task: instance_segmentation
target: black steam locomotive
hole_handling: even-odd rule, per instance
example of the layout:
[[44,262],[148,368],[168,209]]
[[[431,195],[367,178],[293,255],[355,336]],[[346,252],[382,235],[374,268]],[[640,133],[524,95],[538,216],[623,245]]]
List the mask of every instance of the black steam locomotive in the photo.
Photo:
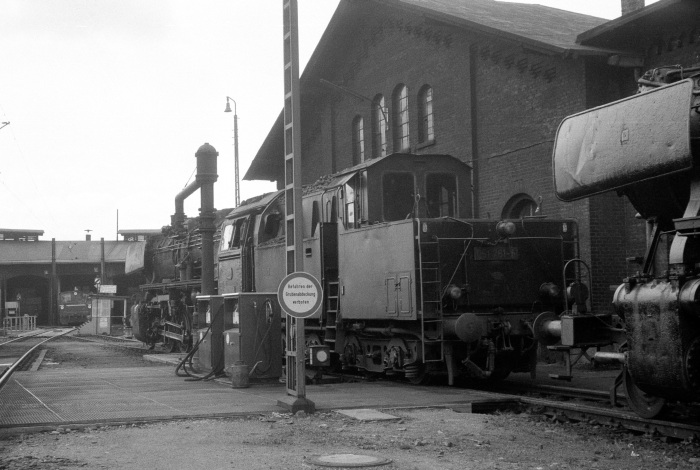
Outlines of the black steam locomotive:
[[[456,158],[445,155],[395,154],[366,162],[321,179],[303,190],[304,270],[322,281],[324,296],[321,310],[305,322],[306,345],[329,352],[331,367],[400,376],[417,383],[432,374],[447,374],[450,384],[458,377],[500,380],[513,371],[533,371],[536,358],[535,319],[542,314],[557,316],[577,303],[585,310],[584,288],[576,298],[566,295],[565,284],[577,284],[576,269],[565,270],[566,265],[577,264],[578,243],[576,222],[536,217],[503,221],[471,219],[470,167]],[[225,296],[248,292],[276,292],[286,274],[285,197],[282,191],[249,199],[216,224],[215,251],[218,294]],[[163,340],[188,345],[201,315],[196,315],[194,296],[200,292],[197,235],[185,227],[149,242],[146,259],[165,261],[151,265],[170,269],[165,279],[155,268],[151,284],[141,286],[148,297],[133,310],[134,335],[150,342]]]
[[[624,365],[622,378],[630,406],[643,417],[653,417],[661,413],[667,400],[700,401],[700,169],[697,162],[700,157],[700,67],[686,68],[672,66],[650,70],[639,81],[640,94],[568,117],[559,126],[554,153],[554,175],[557,194],[565,202],[612,190],[625,195],[649,225],[648,250],[639,273],[624,280],[614,294],[613,305],[625,324],[626,343],[621,351],[611,357]],[[611,359],[610,355],[604,355],[598,359]]]

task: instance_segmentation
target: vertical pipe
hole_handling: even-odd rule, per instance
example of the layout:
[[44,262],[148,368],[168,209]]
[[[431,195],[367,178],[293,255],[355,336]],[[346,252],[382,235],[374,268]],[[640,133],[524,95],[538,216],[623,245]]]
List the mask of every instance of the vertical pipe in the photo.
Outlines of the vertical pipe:
[[477,57],[476,44],[472,44],[469,49],[469,77],[470,103],[471,145],[471,156],[472,164],[471,172],[472,194],[472,211],[471,218],[479,218],[479,176],[480,168],[479,159],[478,138],[477,87]]
[[[238,139],[237,111],[234,114],[234,144],[235,184],[235,207],[240,207],[240,191],[239,168]],[[236,107],[235,102],[234,103],[234,107]]]
[[200,229],[202,244],[202,271],[201,278],[203,295],[215,295],[214,274],[214,259],[213,236],[216,230],[215,223],[214,195],[213,184],[218,179],[217,170],[217,160],[218,152],[210,144],[206,143],[198,149],[195,155],[197,159],[197,170],[196,181],[200,188],[201,203],[200,212]]
[[55,238],[52,238],[52,248],[51,269],[50,292],[50,297],[49,301],[50,307],[50,323],[52,326],[58,324],[56,311],[56,307],[57,293],[55,289],[56,287],[57,269],[56,256],[56,243]]
[[104,285],[105,283],[105,241],[103,237],[101,239],[101,254],[100,275],[100,285]]

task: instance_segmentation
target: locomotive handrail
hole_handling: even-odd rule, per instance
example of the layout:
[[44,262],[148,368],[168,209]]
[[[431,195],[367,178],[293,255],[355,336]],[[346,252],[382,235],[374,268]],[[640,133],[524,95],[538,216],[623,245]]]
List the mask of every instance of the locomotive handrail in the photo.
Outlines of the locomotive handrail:
[[[566,291],[567,287],[566,282],[566,273],[569,265],[573,263],[583,265],[586,269],[588,280],[588,286],[591,286],[592,286],[592,278],[591,271],[587,263],[579,258],[574,258],[567,261],[564,266],[562,270],[562,285],[564,289],[564,293],[563,297],[564,301],[564,312],[567,312],[569,309],[569,299]],[[581,283],[580,279],[581,277],[580,273],[574,273],[575,281]],[[590,287],[589,288],[589,297],[590,295]],[[592,305],[592,298],[590,298],[591,303]]]
[[[435,240],[458,241],[469,240],[486,241],[491,240],[491,238],[485,237],[461,237],[457,238],[443,237],[435,237]],[[508,239],[517,240],[526,240],[530,239],[537,240],[562,240],[564,237],[524,237],[512,236]]]

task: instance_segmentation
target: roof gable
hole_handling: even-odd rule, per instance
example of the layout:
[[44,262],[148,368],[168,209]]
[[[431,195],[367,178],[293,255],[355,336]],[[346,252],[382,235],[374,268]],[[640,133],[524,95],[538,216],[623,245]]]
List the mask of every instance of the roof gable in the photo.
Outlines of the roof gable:
[[[471,32],[512,41],[524,47],[548,54],[573,55],[609,55],[611,51],[575,43],[577,35],[605,23],[604,19],[539,5],[502,2],[491,0],[342,0],[301,76],[302,95],[317,85],[325,70],[338,60],[342,60],[342,49],[348,45],[343,41],[354,40],[362,30],[357,23],[363,12],[367,11],[370,3],[376,7],[407,11],[437,22]],[[278,116],[245,175],[244,180],[284,180],[284,168],[282,156],[284,152],[283,110]]]

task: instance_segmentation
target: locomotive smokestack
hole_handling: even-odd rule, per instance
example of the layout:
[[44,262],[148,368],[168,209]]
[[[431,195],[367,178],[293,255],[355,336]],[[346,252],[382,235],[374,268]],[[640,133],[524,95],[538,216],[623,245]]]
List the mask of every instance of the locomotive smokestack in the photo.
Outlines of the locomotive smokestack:
[[641,9],[645,7],[645,0],[621,0],[621,12],[623,16],[634,11]]
[[202,242],[202,273],[201,278],[203,295],[214,295],[214,260],[213,237],[216,229],[215,224],[214,192],[213,187],[218,178],[217,169],[217,162],[218,152],[210,144],[206,143],[196,151],[197,166],[196,183],[201,189],[200,225],[199,230]]

